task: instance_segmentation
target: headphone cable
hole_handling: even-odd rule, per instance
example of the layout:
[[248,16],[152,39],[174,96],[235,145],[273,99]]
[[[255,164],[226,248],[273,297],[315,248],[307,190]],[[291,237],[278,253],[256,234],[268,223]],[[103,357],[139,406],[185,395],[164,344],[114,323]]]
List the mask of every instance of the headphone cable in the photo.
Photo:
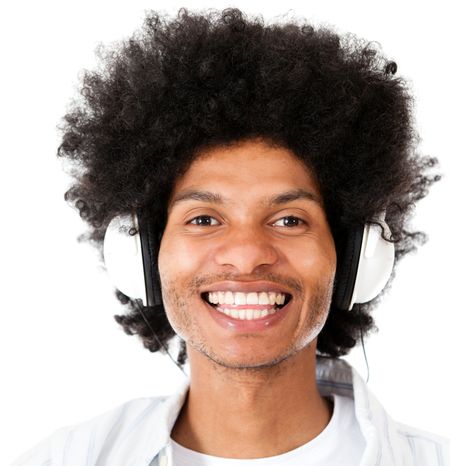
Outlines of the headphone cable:
[[360,324],[360,334],[363,351],[364,356],[367,370],[367,375],[366,384],[368,383],[369,379],[369,375],[370,375],[369,371],[369,367],[366,354],[364,343],[362,328],[361,321]]
[[169,351],[167,347],[159,338],[148,321],[146,317],[144,312],[142,300],[141,299],[137,299],[136,301],[140,312],[142,317],[143,317],[144,321],[153,334],[155,338],[160,345],[160,346],[164,348],[165,351],[169,357],[174,363],[183,373],[186,377],[188,377],[183,368],[181,364],[174,360]]

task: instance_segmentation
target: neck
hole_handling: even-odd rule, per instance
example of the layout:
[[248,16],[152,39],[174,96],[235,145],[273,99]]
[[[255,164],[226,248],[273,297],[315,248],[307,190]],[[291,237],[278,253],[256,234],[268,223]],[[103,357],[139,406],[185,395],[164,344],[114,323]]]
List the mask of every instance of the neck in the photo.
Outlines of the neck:
[[184,405],[171,433],[173,439],[187,448],[206,454],[220,457],[253,459],[278,455],[294,449],[310,441],[322,432],[331,419],[332,405],[320,395],[316,382],[316,366],[315,345],[311,345],[295,355],[272,367],[253,369],[232,369],[218,365],[199,352],[188,347],[187,349],[191,370],[191,383]]

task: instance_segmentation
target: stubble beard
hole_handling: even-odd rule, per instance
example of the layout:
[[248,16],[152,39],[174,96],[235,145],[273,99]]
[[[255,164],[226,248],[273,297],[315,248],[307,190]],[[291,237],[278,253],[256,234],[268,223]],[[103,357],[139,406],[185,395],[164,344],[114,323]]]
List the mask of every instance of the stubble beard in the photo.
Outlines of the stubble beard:
[[[224,368],[232,370],[258,372],[278,367],[281,363],[290,359],[312,344],[316,347],[316,338],[322,329],[328,316],[332,298],[334,277],[329,281],[323,282],[316,286],[309,302],[308,310],[302,307],[302,313],[307,311],[306,320],[302,325],[304,333],[295,336],[283,353],[269,361],[252,363],[248,362],[243,363],[227,361],[217,354],[213,350],[205,341],[198,327],[192,317],[192,311],[189,307],[189,298],[195,296],[195,292],[187,292],[184,296],[178,292],[180,288],[174,280],[166,281],[163,290],[163,299],[165,308],[171,311],[166,314],[170,324],[179,337],[186,342],[188,358],[190,352],[194,350],[199,352],[216,364]],[[298,308],[300,321],[302,314]],[[292,308],[290,312],[295,312]]]

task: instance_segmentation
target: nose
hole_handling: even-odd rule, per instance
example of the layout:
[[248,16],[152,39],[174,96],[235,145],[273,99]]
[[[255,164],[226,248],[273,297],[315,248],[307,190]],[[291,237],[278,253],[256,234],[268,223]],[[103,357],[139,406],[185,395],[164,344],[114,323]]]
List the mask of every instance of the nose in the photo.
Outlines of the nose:
[[266,265],[273,265],[278,261],[279,257],[278,253],[273,243],[273,238],[270,238],[267,232],[262,231],[261,227],[251,227],[247,226],[229,232],[223,239],[221,243],[217,248],[215,254],[215,260],[218,265],[222,266],[232,266],[241,274],[252,274],[258,267]]

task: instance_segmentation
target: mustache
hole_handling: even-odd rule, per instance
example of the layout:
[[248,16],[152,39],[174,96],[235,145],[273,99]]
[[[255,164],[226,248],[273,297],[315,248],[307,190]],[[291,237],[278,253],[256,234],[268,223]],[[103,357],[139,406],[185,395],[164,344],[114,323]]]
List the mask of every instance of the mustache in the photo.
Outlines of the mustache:
[[190,294],[194,295],[198,294],[199,287],[206,287],[217,282],[226,281],[256,281],[263,280],[272,282],[276,284],[282,285],[301,294],[303,294],[304,287],[300,281],[291,277],[287,277],[272,273],[268,273],[257,275],[244,275],[238,274],[227,273],[219,275],[211,274],[195,277],[189,285],[189,290]]

